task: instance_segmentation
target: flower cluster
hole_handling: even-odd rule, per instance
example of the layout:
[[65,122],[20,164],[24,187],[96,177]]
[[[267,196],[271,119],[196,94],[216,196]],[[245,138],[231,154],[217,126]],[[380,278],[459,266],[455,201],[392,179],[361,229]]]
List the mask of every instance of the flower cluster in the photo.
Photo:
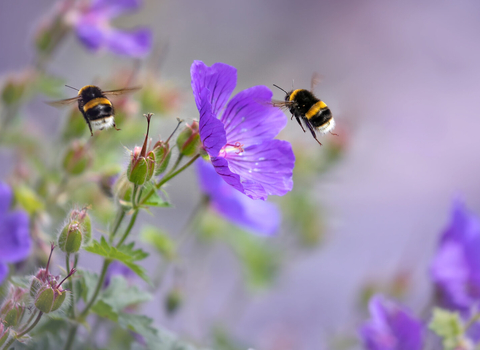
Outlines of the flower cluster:
[[273,139],[287,124],[287,119],[281,110],[272,106],[271,102],[272,94],[271,90],[264,86],[255,86],[240,92],[227,102],[236,85],[237,72],[234,67],[221,63],[216,63],[210,67],[199,61],[195,61],[191,67],[191,83],[197,107],[200,113],[199,128],[200,136],[203,147],[209,156],[211,162],[217,173],[232,187],[251,198],[265,200],[268,195],[283,195],[293,188],[292,174],[295,158],[289,142]]

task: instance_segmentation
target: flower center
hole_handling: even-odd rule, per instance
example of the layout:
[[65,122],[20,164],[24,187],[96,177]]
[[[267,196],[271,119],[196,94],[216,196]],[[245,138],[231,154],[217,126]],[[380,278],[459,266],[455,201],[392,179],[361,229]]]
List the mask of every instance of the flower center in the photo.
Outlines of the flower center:
[[236,143],[227,143],[220,151],[220,155],[224,157],[228,155],[229,154],[234,153],[238,155],[239,154],[244,152],[244,145],[239,142],[234,142]]

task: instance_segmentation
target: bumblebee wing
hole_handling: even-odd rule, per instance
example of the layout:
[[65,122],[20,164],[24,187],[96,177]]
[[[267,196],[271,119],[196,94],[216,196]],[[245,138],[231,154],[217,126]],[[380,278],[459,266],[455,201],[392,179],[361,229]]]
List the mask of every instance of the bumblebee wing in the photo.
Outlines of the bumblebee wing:
[[313,92],[313,91],[316,85],[321,81],[323,77],[317,72],[316,72],[312,75],[311,82],[311,88],[310,92],[314,93]]
[[72,98],[56,101],[52,101],[46,102],[47,104],[51,106],[58,107],[71,104],[77,101],[82,98],[79,96],[77,96]]
[[142,88],[140,87],[132,87],[130,88],[120,89],[116,90],[102,91],[104,95],[119,95],[127,93],[130,93],[138,90]]
[[288,101],[273,100],[272,98],[271,104],[275,107],[278,107],[284,109],[288,109],[292,104],[292,102]]

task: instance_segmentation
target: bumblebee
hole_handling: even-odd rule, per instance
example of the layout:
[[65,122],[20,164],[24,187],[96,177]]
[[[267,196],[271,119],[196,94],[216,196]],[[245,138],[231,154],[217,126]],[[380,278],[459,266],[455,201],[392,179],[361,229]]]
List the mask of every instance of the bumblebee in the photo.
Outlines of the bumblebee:
[[109,95],[118,95],[138,90],[140,87],[127,88],[118,90],[102,91],[99,87],[92,85],[88,85],[83,87],[79,90],[67,85],[66,86],[78,91],[78,95],[75,97],[58,101],[48,102],[49,105],[56,106],[66,105],[78,101],[78,107],[84,118],[90,130],[92,137],[93,133],[92,129],[97,130],[107,129],[111,127],[117,130],[121,130],[116,127],[114,119],[114,108],[111,102],[107,97]]
[[311,91],[304,89],[295,89],[289,92],[288,92],[274,84],[273,85],[286,93],[285,101],[273,101],[274,106],[287,109],[288,108],[292,115],[291,120],[294,116],[304,132],[306,131],[302,124],[302,120],[307,127],[316,141],[322,146],[321,142],[317,139],[316,130],[323,134],[330,132],[334,129],[335,125],[334,119],[330,110],[326,104],[315,96],[312,91],[316,82],[316,75],[312,79]]

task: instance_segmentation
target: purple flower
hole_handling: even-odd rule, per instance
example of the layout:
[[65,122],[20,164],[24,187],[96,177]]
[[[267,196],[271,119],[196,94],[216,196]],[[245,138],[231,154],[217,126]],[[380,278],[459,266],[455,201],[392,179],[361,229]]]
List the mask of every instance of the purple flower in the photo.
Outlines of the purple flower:
[[135,57],[140,57],[144,56],[150,51],[152,44],[152,35],[150,29],[142,28],[131,31],[118,30],[110,26],[110,20],[126,12],[130,12],[139,8],[141,4],[141,0],[92,0],[90,4],[86,8],[82,8],[79,12],[72,16],[75,29],[78,37],[87,48],[93,51],[97,51],[101,49],[107,49],[117,54]]
[[283,195],[293,188],[292,174],[295,158],[289,142],[273,139],[287,123],[287,119],[280,109],[276,108],[271,105],[272,92],[266,86],[255,86],[240,92],[227,102],[236,85],[236,68],[222,63],[216,63],[209,68],[202,61],[194,61],[191,70],[191,83],[197,107],[200,113],[199,129],[201,141],[216,171],[226,182],[237,190],[253,199],[266,199],[268,195]]
[[433,262],[431,270],[432,277],[436,285],[440,299],[443,306],[462,311],[467,311],[474,304],[480,302],[480,221],[476,216],[467,211],[462,201],[456,199],[453,204],[452,218],[450,223],[443,233],[436,253]]
[[253,200],[240,193],[226,183],[207,162],[201,160],[196,163],[200,186],[203,192],[209,196],[210,202],[210,206],[220,215],[229,221],[245,229],[261,235],[272,235],[278,230],[281,219],[281,215],[276,205],[268,202],[258,201]]
[[360,335],[366,349],[371,350],[422,350],[423,326],[421,322],[413,316],[403,307],[378,295],[374,295],[369,302],[369,310],[371,315],[371,319],[363,324],[360,330]]
[[12,190],[8,185],[0,182],[0,268],[0,284],[8,274],[8,263],[16,263],[22,261],[29,255],[32,243],[29,233],[29,219],[27,214],[23,211],[9,211],[12,200]]

